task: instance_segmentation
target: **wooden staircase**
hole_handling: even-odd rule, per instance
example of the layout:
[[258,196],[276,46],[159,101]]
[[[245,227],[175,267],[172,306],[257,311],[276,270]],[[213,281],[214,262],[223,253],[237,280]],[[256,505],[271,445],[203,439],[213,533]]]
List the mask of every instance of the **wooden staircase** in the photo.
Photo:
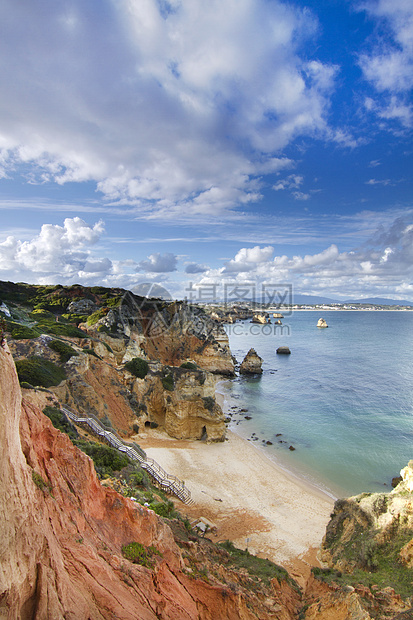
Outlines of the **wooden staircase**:
[[157,486],[164,491],[177,497],[184,503],[188,505],[193,503],[189,489],[175,476],[169,474],[154,460],[146,456],[145,452],[137,446],[131,446],[123,442],[116,433],[116,432],[107,428],[92,414],[85,416],[79,416],[66,406],[60,408],[69,420],[80,426],[86,426],[90,431],[121,452],[125,453],[131,460],[139,462],[140,467],[146,471],[151,477]]

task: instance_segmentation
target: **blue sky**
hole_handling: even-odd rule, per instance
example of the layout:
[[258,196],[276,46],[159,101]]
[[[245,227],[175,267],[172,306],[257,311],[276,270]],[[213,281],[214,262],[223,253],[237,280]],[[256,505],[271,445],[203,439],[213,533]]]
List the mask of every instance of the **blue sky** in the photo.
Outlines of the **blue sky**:
[[215,283],[291,283],[294,291],[342,299],[376,296],[413,300],[413,100],[413,3],[409,0],[299,0],[290,3],[274,0],[47,0],[5,0],[0,4],[0,195],[0,279],[16,281],[134,287],[143,282],[159,282],[175,296],[183,297],[188,286],[199,292]]

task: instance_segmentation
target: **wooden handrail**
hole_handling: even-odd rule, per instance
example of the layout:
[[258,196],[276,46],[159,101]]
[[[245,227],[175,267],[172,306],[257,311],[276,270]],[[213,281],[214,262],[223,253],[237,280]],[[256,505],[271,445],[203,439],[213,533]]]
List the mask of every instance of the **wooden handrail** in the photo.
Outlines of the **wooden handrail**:
[[143,451],[140,452],[133,447],[125,444],[113,430],[109,430],[92,414],[83,417],[78,415],[72,411],[66,406],[62,406],[62,411],[70,421],[74,422],[79,425],[86,424],[93,432],[119,451],[127,454],[130,459],[139,462],[141,467],[163,488],[180,499],[183,503],[188,504],[192,502],[190,490],[175,476],[168,474],[154,459],[147,457]]

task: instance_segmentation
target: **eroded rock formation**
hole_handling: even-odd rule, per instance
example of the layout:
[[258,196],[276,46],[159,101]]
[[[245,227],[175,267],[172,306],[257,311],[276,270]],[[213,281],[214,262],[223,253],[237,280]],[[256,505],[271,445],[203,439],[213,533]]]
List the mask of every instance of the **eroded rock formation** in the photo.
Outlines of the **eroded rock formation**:
[[271,322],[270,318],[268,313],[255,313],[252,318],[251,323],[266,324]]
[[263,360],[256,352],[254,348],[251,348],[248,352],[240,366],[239,370],[240,374],[262,374],[262,364]]
[[329,326],[324,318],[320,318],[317,323],[317,327],[320,328],[326,328]]
[[283,355],[287,355],[291,354],[291,351],[288,346],[281,346],[277,348],[276,353],[279,354]]

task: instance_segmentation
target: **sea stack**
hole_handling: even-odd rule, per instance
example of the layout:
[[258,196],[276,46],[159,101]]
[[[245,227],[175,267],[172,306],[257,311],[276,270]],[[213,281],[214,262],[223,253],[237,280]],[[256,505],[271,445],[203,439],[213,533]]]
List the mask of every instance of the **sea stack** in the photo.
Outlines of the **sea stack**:
[[240,371],[239,369],[240,374],[262,374],[262,363],[263,361],[261,357],[256,353],[255,349],[251,348],[248,352],[240,366]]
[[291,354],[291,352],[288,346],[281,346],[277,348],[276,353],[278,354],[282,354],[287,355]]
[[317,327],[320,328],[327,328],[328,326],[326,320],[324,318],[320,318],[317,323]]
[[265,324],[270,323],[271,323],[268,313],[255,313],[252,318],[251,323]]

